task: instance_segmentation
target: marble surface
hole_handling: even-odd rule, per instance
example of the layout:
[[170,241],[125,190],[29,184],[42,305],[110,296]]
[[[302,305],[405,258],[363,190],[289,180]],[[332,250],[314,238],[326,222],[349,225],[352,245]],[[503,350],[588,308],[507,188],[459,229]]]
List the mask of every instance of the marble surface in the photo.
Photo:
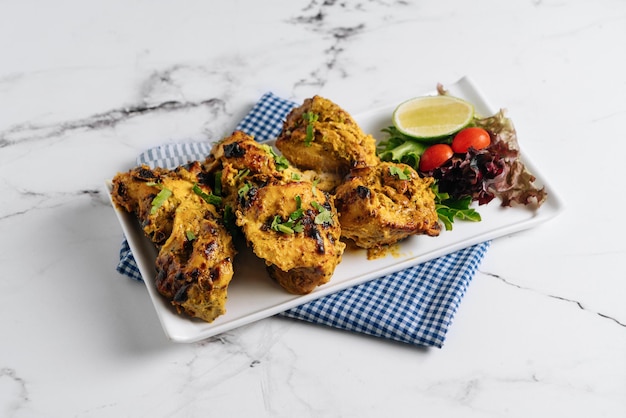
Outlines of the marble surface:
[[[434,416],[451,417],[626,416],[626,284],[622,262],[626,254],[621,188],[626,86],[626,4],[623,0],[409,1],[378,0],[192,1],[5,1],[0,2],[0,258],[0,417],[190,417],[194,416],[305,417]],[[145,288],[115,273],[121,230],[103,189],[103,180],[133,165],[135,156],[148,147],[189,138],[215,140],[226,134],[266,90],[297,101],[321,93],[354,113],[430,90],[438,82],[452,82],[464,75],[470,75],[495,106],[507,108],[516,125],[523,149],[568,205],[559,217],[534,229],[495,240],[469,288],[442,349],[425,349],[273,317],[195,344],[174,344],[165,339]]]

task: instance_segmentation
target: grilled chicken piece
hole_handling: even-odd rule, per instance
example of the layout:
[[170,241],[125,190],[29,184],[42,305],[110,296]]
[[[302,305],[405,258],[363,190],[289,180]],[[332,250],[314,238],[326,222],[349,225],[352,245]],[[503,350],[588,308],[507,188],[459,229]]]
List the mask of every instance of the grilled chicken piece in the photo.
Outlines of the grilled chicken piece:
[[254,138],[241,131],[235,131],[232,135],[223,139],[214,145],[209,155],[203,164],[206,171],[214,173],[218,179],[221,194],[225,199],[228,206],[235,207],[239,188],[245,183],[246,179],[252,176],[259,178],[287,178],[291,173],[283,173],[289,166],[288,162],[277,155],[269,145],[256,142]]
[[236,215],[236,222],[241,227],[249,245],[257,256],[265,261],[269,275],[288,292],[294,294],[306,294],[330,280],[336,267],[341,260],[345,245],[340,239],[340,228],[337,219],[337,213],[330,196],[317,188],[311,182],[285,182],[275,179],[268,183],[254,183],[255,179],[250,179],[240,196],[240,202]]
[[210,209],[186,200],[177,207],[174,222],[173,232],[160,250],[156,261],[157,273],[156,283],[158,291],[170,301],[179,312],[211,322],[226,312],[227,290],[234,273],[233,262],[235,251],[231,236],[224,228],[220,221]]
[[214,145],[204,164],[206,171],[213,173],[220,172],[222,195],[226,197],[228,201],[232,202],[232,197],[236,197],[237,191],[242,184],[246,176],[268,177],[276,178],[286,181],[298,180],[314,182],[318,188],[324,191],[329,191],[335,188],[341,181],[341,177],[328,173],[320,173],[314,170],[301,170],[295,167],[283,156],[279,156],[270,144],[259,143],[252,137],[241,131],[235,131],[232,135],[223,139]]
[[[337,213],[329,195],[322,189],[322,184],[328,184],[325,177],[312,170],[303,171],[291,166],[287,160],[276,153],[269,145],[256,142],[252,137],[242,132],[235,133],[217,143],[204,163],[205,168],[219,177],[223,199],[234,211],[236,225],[240,227],[246,241],[256,255],[265,261],[269,275],[291,294],[307,294],[316,287],[329,281],[342,256],[345,246],[340,240],[340,230],[337,220]],[[334,179],[331,187],[335,188]]]
[[152,203],[160,191],[156,185],[159,181],[161,176],[167,175],[168,171],[160,168],[152,170],[147,166],[143,165],[133,169],[126,173],[119,173],[112,179],[112,196],[115,204],[126,211],[136,215],[146,236],[155,244],[159,246],[165,242],[171,233],[173,225],[172,220],[175,207],[170,204],[162,205],[160,210],[152,211]]
[[431,190],[432,178],[420,178],[416,171],[406,164],[382,162],[376,166],[353,169],[343,184],[338,187],[335,194],[335,202],[338,212],[343,237],[353,240],[357,246],[364,248],[373,248],[395,243],[411,235],[422,234],[437,236],[441,230],[436,211],[433,191]]
[[[259,174],[272,175],[280,170],[277,166],[278,155],[273,154],[269,146],[255,141],[253,137],[241,131],[235,131],[233,134],[223,139],[215,144],[212,149],[204,164],[208,171],[215,171],[225,164],[230,164],[235,170],[247,170],[252,174]],[[289,164],[279,159],[279,164]]]
[[376,165],[379,161],[376,151],[375,139],[370,135],[364,133],[350,115],[336,104],[329,100],[319,96],[315,96],[305,100],[302,105],[294,109],[288,114],[276,143],[277,147],[287,159],[300,169],[309,169],[321,172],[338,174],[340,179],[353,168]]
[[221,217],[216,208],[210,201],[212,194],[207,184],[207,177],[200,164],[196,162],[175,170],[151,169],[147,166],[141,166],[115,176],[113,180],[112,195],[114,203],[119,207],[136,215],[145,233],[156,245],[159,251],[156,262],[156,288],[180,313],[210,322],[226,312],[227,288],[233,276],[232,262],[235,255],[235,249],[230,235],[221,223]]

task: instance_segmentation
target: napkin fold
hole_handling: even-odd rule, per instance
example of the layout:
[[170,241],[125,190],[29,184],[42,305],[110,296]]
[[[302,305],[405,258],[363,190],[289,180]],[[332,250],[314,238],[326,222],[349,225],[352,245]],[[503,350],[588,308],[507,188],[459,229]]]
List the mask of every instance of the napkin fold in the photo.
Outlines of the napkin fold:
[[[278,315],[410,344],[441,348],[464,294],[489,246],[487,241],[374,280],[349,288],[290,309]],[[280,132],[284,118],[297,104],[269,92],[264,94],[235,128],[253,136],[258,142],[276,138]],[[172,168],[196,160],[202,160],[210,153],[211,145],[202,141],[157,146],[142,153],[137,157],[137,164],[146,164],[152,167]],[[135,280],[142,281],[140,272],[125,238],[122,243],[117,271],[122,274]]]

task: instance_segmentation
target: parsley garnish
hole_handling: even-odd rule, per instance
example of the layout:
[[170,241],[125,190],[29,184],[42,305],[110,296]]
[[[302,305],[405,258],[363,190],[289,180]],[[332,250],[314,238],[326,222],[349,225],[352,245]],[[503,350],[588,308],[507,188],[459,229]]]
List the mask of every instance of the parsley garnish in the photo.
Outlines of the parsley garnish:
[[309,147],[314,139],[314,123],[318,121],[319,115],[312,112],[304,112],[302,116],[307,123],[306,130],[305,146]]
[[333,225],[332,212],[323,206],[318,203],[314,201],[310,204],[319,212],[316,216],[314,222],[319,225],[322,224],[328,224]]
[[288,234],[292,234],[296,233],[303,232],[304,228],[301,220],[295,221],[291,220],[284,222],[281,219],[279,215],[275,215],[272,221],[271,225],[271,229],[277,232]]
[[304,228],[302,221],[302,217],[304,212],[301,206],[301,198],[298,194],[295,198],[297,207],[295,211],[290,214],[287,221],[283,222],[280,216],[275,215],[272,221],[270,228],[275,231],[287,234],[291,234],[296,233],[303,232]]
[[235,177],[236,180],[238,180],[242,178],[247,176],[250,172],[250,170],[246,168],[247,169],[240,170]]
[[196,239],[196,237],[194,233],[192,231],[188,230],[186,232],[186,237],[188,241],[192,241]]
[[319,185],[320,179],[314,179],[312,183],[312,190],[313,194],[316,194],[317,188],[318,183]]
[[238,190],[238,195],[240,198],[244,198],[248,193],[249,192],[251,187],[249,183],[244,183]]
[[262,148],[272,156],[275,162],[277,170],[279,171],[283,171],[285,169],[289,167],[289,161],[283,156],[278,155],[271,146],[270,146],[266,144],[261,144]]
[[151,210],[150,212],[153,216],[164,203],[172,194],[172,191],[166,188],[162,187],[158,194],[155,196],[151,203]]
[[302,232],[303,228],[302,224],[300,223],[297,224],[291,221],[283,222],[280,217],[281,216],[276,215],[273,219],[271,225],[271,229],[277,232],[288,234],[293,234],[296,232]]
[[220,206],[222,202],[222,198],[213,194],[213,193],[208,194],[203,191],[196,182],[193,186],[192,191],[199,196],[206,202],[215,206]]
[[410,172],[407,167],[403,170],[396,166],[390,166],[389,169],[390,174],[393,175],[397,176],[400,180],[409,180],[410,178]]
[[297,208],[294,212],[292,212],[289,217],[292,220],[296,220],[302,217],[303,215],[303,210],[301,206],[301,198],[298,194],[295,197]]

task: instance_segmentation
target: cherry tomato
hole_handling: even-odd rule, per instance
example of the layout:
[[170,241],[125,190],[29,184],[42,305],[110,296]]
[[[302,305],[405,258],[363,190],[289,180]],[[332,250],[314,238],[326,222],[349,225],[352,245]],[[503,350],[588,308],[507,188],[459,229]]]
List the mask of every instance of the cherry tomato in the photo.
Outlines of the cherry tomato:
[[420,171],[425,172],[431,171],[441,166],[452,157],[454,153],[452,148],[446,144],[436,144],[427,148],[423,153],[420,158],[419,167]]
[[486,130],[478,127],[469,127],[471,128],[466,128],[457,133],[452,142],[452,148],[455,153],[466,153],[470,147],[472,147],[477,150],[483,149],[490,145],[490,135]]

